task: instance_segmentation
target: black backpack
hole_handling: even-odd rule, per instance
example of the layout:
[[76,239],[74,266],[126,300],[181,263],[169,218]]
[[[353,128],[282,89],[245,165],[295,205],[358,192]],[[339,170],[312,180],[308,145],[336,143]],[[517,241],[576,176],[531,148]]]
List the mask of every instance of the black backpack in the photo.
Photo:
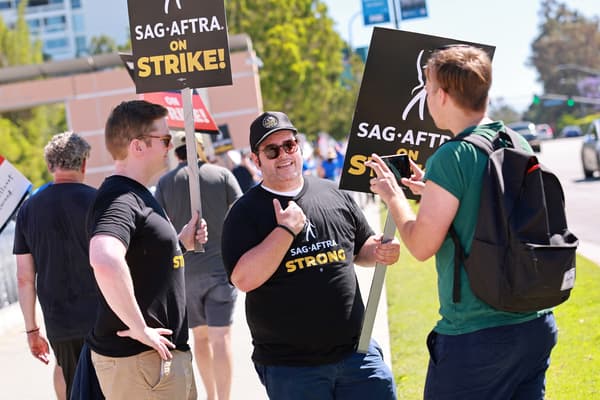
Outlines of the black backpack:
[[453,226],[449,232],[455,244],[455,259],[453,297],[455,303],[460,302],[460,262],[464,263],[472,291],[480,299],[496,309],[511,312],[532,312],[558,305],[567,300],[574,285],[576,250],[579,241],[567,228],[564,206],[564,194],[558,178],[537,161],[537,157],[519,149],[519,134],[508,129],[499,132],[491,141],[482,136],[473,134],[454,139],[470,143],[489,157],[483,177],[480,208],[470,254],[466,258]]

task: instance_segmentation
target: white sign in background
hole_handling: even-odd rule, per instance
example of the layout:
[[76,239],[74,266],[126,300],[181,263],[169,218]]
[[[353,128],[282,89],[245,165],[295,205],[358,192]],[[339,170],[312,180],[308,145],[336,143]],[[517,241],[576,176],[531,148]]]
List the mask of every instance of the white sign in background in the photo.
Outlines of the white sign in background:
[[5,225],[19,206],[24,198],[30,190],[32,186],[28,179],[22,174],[11,164],[0,155],[0,232],[4,229]]

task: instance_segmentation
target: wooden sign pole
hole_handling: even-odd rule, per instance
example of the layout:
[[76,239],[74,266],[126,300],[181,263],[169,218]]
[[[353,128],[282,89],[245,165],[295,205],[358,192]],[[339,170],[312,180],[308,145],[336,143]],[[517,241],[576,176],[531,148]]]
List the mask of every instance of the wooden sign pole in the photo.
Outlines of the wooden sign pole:
[[[357,351],[360,353],[366,354],[368,350],[378,306],[384,283],[387,266],[377,263],[376,266],[364,315],[363,323]],[[385,242],[393,240],[396,229],[395,223],[388,210],[386,218],[382,242]]]
[[[192,92],[191,88],[183,88],[181,92],[183,104],[185,133],[186,139],[186,148],[188,171],[188,176],[190,196],[190,205],[192,213],[197,210],[199,216],[198,225],[202,216],[201,196],[199,180],[198,160],[193,113]],[[204,247],[202,243],[195,241],[194,252],[204,252]]]

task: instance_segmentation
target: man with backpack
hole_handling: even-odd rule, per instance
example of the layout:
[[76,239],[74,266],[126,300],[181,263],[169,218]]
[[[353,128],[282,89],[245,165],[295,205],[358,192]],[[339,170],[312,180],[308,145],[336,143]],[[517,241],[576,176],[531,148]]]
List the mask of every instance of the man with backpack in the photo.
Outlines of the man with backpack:
[[[413,174],[410,179],[403,178],[402,183],[421,196],[419,211],[415,215],[391,172],[376,154],[368,164],[377,175],[371,181],[371,190],[379,195],[388,206],[403,241],[411,253],[422,262],[435,254],[441,317],[427,339],[430,356],[424,399],[544,399],[545,373],[549,365],[551,351],[557,341],[557,329],[551,309],[536,309],[520,312],[501,310],[480,299],[473,292],[469,275],[464,268],[454,269],[457,257],[463,267],[463,259],[458,254],[462,251],[469,256],[478,220],[483,180],[488,163],[488,155],[463,138],[470,136],[480,136],[491,142],[505,127],[501,121],[493,121],[485,115],[492,75],[490,58],[483,50],[459,44],[434,51],[425,67],[428,109],[437,127],[448,130],[457,138],[440,147],[427,162],[425,175],[411,160]],[[514,146],[532,154],[531,148],[521,136],[510,136],[515,140]],[[449,231],[456,231],[460,246],[455,246]]]

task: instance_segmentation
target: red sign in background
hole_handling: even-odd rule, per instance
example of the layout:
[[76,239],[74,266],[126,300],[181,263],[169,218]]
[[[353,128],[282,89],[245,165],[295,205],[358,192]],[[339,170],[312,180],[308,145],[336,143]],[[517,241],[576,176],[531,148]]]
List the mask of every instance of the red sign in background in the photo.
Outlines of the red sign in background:
[[[143,93],[143,99],[149,102],[161,105],[168,109],[168,127],[185,130],[184,120],[183,103],[181,94],[176,92],[153,92],[153,93]],[[194,123],[195,131],[204,133],[217,134],[219,131],[217,125],[207,109],[199,95],[193,93],[192,99]]]

